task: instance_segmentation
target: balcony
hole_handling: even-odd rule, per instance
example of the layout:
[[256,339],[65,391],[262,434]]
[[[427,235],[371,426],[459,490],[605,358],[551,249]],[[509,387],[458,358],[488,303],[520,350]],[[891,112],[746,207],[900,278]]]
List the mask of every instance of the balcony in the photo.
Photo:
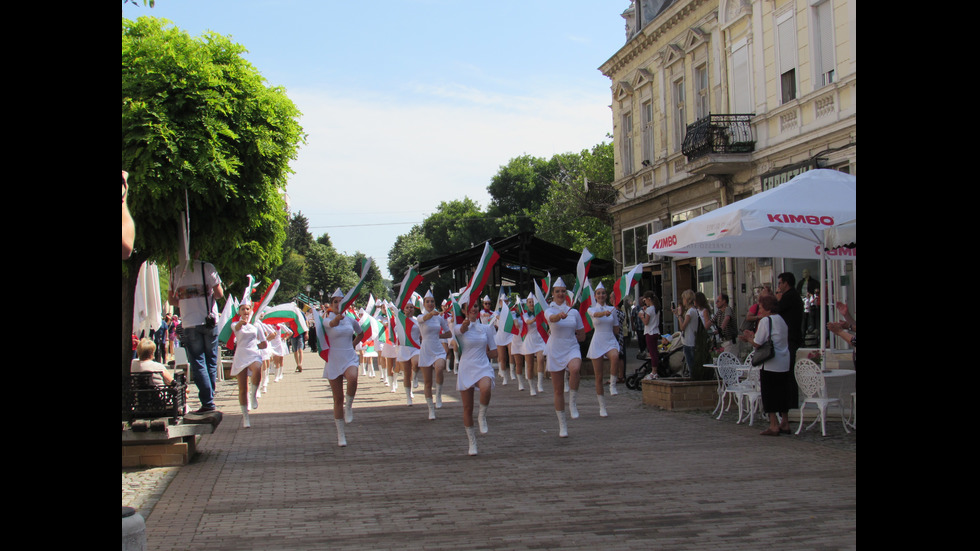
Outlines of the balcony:
[[755,144],[754,130],[751,124],[752,114],[729,114],[709,115],[688,126],[682,146],[682,153],[687,157],[688,163],[686,170],[693,173],[708,174],[720,174],[733,173],[750,163]]

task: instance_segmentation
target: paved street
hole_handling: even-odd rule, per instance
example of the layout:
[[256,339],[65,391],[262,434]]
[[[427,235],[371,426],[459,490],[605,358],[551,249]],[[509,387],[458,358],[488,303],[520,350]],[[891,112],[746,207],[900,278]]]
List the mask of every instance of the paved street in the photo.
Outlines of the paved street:
[[[606,396],[610,417],[600,419],[592,379],[583,379],[579,401],[580,419],[569,420],[569,438],[559,439],[549,380],[537,397],[497,380],[488,414],[489,434],[478,436],[479,456],[469,457],[455,377],[447,374],[444,401],[435,421],[428,420],[421,384],[410,408],[401,389],[394,394],[377,378],[360,376],[352,423],[346,426],[347,448],[337,447],[328,382],[321,378],[322,362],[307,351],[303,373],[295,373],[292,357],[287,358],[284,381],[271,384],[251,416],[252,428],[243,430],[234,380],[219,383],[218,405],[225,418],[214,434],[202,437],[196,462],[166,471],[166,487],[145,510],[148,550],[384,549],[638,549],[764,549],[838,550],[856,548],[856,432],[846,438],[845,446],[826,445],[844,438],[840,424],[828,423],[829,437],[821,440],[818,424],[807,436],[762,437],[760,420],[752,427],[737,425],[731,412],[720,421],[703,414],[661,411],[644,405],[638,392],[619,385],[619,396]],[[197,408],[196,391],[192,386],[189,407]]]

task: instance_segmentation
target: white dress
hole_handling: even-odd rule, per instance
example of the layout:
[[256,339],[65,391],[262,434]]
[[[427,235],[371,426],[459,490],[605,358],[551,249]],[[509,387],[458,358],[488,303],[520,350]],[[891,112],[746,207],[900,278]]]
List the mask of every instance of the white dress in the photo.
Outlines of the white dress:
[[463,349],[458,361],[457,390],[466,390],[473,387],[484,377],[489,377],[493,389],[495,376],[487,354],[487,347],[492,351],[496,350],[494,335],[494,330],[492,326],[479,323],[471,323],[465,333],[460,333],[462,325],[456,325],[455,331],[462,341]]
[[259,342],[266,336],[263,329],[250,323],[243,323],[240,328],[235,333],[235,348],[230,375],[235,376],[251,364],[263,362],[263,356],[258,346]]
[[[618,340],[613,332],[613,328],[619,326],[618,316],[616,315],[612,306],[603,306],[596,304],[587,310],[592,317],[594,328],[593,337],[586,355],[590,359],[595,359],[604,356],[608,351],[619,351],[619,344]],[[595,317],[596,314],[602,312],[611,312],[610,316]]]
[[353,345],[353,337],[360,332],[360,328],[356,321],[345,315],[341,315],[342,319],[336,327],[330,327],[330,322],[338,315],[331,312],[324,321],[323,326],[329,345],[328,360],[324,365],[323,377],[332,380],[343,375],[347,368],[358,365],[359,361]]
[[[396,345],[397,353],[397,362],[407,362],[411,360],[411,358],[420,354],[420,349],[410,345]],[[419,331],[419,327],[417,324],[413,324],[411,331],[411,336],[415,343],[419,343],[421,336]]]
[[289,354],[286,345],[286,340],[282,334],[283,330],[291,334],[291,330],[285,327],[274,327],[276,334],[275,338],[269,343],[273,356],[283,357]]
[[449,326],[445,319],[440,314],[436,313],[427,321],[423,321],[424,314],[417,316],[416,321],[421,337],[421,348],[419,351],[419,366],[426,367],[432,366],[437,359],[446,359],[446,352],[442,345],[439,335],[449,331]]
[[[502,346],[505,347],[512,343],[514,335],[512,333],[505,331],[506,319],[501,316],[501,317],[494,316],[493,322],[496,327],[495,338],[495,342],[498,347]],[[504,315],[514,316],[514,314],[508,310]]]
[[567,317],[556,322],[549,322],[550,330],[550,336],[546,346],[548,361],[547,370],[553,372],[564,370],[572,359],[581,359],[581,352],[575,331],[584,329],[584,325],[578,311],[567,306],[551,306],[545,313],[546,318],[567,311]]
[[540,351],[544,351],[547,346],[539,332],[537,323],[534,316],[525,313],[524,319],[524,323],[528,325],[528,331],[523,343],[523,354],[527,355],[534,354]]

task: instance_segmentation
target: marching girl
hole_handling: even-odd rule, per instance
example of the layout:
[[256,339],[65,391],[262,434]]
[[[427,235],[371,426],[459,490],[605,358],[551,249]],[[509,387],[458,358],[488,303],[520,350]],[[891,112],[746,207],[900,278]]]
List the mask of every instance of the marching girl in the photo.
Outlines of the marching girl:
[[[436,303],[430,289],[423,299],[423,312],[416,319],[421,339],[421,346],[418,357],[418,365],[423,374],[425,399],[428,407],[429,420],[435,419],[435,408],[442,408],[442,390],[446,360],[446,353],[442,339],[451,336],[449,325],[441,312],[436,309]],[[434,403],[432,390],[433,380],[433,369],[435,373],[436,395]]]
[[480,401],[478,419],[480,432],[485,435],[488,431],[486,415],[494,385],[494,371],[489,359],[495,352],[496,344],[492,326],[480,323],[480,304],[474,304],[467,310],[467,318],[460,324],[455,326],[455,332],[462,346],[458,367],[457,388],[460,392],[463,409],[463,422],[469,442],[469,455],[477,455],[476,430],[473,423],[474,389],[478,388]]
[[608,304],[608,294],[601,281],[594,291],[596,302],[593,306],[589,307],[588,312],[592,319],[595,330],[586,356],[592,361],[595,377],[596,392],[600,407],[600,417],[607,417],[605,398],[603,394],[603,379],[604,367],[607,357],[610,368],[610,395],[617,394],[615,386],[617,377],[619,354],[619,347],[618,334],[620,329],[619,320],[614,308]]
[[[529,294],[526,300],[526,310],[524,314],[524,322],[528,327],[527,333],[522,344],[522,351],[529,384],[531,388],[531,396],[535,396],[537,392],[543,392],[543,383],[545,370],[544,357],[546,345],[539,331],[537,322],[533,314],[534,310],[534,299],[533,294]],[[530,378],[536,373],[536,385]]]
[[[409,344],[404,344],[400,343],[396,346],[397,352],[397,356],[396,361],[402,372],[404,388],[406,396],[407,405],[411,406],[413,397],[412,388],[412,380],[415,372],[418,368],[420,349],[414,347]],[[407,318],[414,317],[415,307],[411,302],[407,302],[404,308],[404,312]],[[411,332],[411,337],[414,342],[419,342],[420,336],[418,325],[413,325]]]
[[[256,410],[258,406],[258,390],[261,379],[263,358],[261,350],[268,347],[269,335],[259,326],[251,323],[253,308],[252,303],[246,302],[239,307],[239,321],[232,325],[236,343],[230,374],[237,377],[239,396],[239,402],[243,416],[243,428],[250,428],[249,410]],[[251,392],[247,391],[250,377],[252,385]]]
[[[506,297],[501,296],[498,302],[497,310],[491,319],[491,326],[495,326],[495,340],[499,373],[502,379],[502,384],[506,386],[508,372],[512,380],[516,378],[511,362],[510,346],[513,340],[513,334],[505,331],[506,323],[506,316],[511,316]],[[519,390],[523,390],[523,385],[518,378]]]
[[[346,447],[345,424],[353,422],[352,404],[357,390],[358,370],[358,359],[354,347],[354,339],[360,335],[361,331],[359,324],[352,318],[344,314],[339,308],[345,294],[338,288],[331,297],[330,304],[325,308],[323,328],[330,345],[328,359],[324,366],[322,377],[328,379],[332,391],[334,421],[337,432],[338,446]],[[346,396],[343,389],[345,379],[347,383]]]
[[565,383],[563,373],[567,370],[569,374],[570,395],[569,406],[572,419],[579,417],[576,401],[580,379],[581,355],[579,344],[585,337],[585,329],[579,312],[568,304],[567,287],[560,277],[553,286],[553,295],[554,301],[545,313],[550,326],[550,335],[547,345],[548,364],[547,368],[551,375],[554,392],[554,404],[559,423],[559,437],[567,437],[567,426],[564,408],[564,389]]
[[286,344],[287,340],[292,337],[293,333],[287,324],[278,324],[276,328],[275,339],[271,341],[272,357],[272,365],[274,372],[274,382],[279,382],[283,377],[283,366],[284,356],[289,354]]
[[[534,383],[531,381],[530,374],[525,368],[524,347],[524,342],[520,335],[523,331],[524,321],[522,316],[517,314],[517,309],[509,311],[514,320],[514,324],[518,331],[517,336],[513,338],[509,346],[509,353],[516,371],[516,378],[518,382],[518,391],[524,391],[524,380],[527,381],[530,393],[533,397],[536,393],[534,387]],[[515,296],[514,300],[518,303],[514,306],[519,306],[521,302],[520,296]]]

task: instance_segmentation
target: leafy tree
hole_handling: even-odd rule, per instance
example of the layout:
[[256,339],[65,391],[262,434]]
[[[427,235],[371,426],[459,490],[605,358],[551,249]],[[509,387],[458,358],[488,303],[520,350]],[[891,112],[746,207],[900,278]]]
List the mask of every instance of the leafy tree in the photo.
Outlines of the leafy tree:
[[285,247],[293,250],[300,255],[305,256],[308,252],[310,247],[314,241],[312,235],[309,231],[309,223],[307,218],[300,212],[291,217],[286,233]]
[[394,284],[400,283],[409,267],[418,263],[422,260],[432,258],[439,255],[433,254],[433,246],[424,233],[422,225],[414,225],[408,233],[397,237],[389,252],[388,259],[389,271]]
[[142,16],[135,21],[122,19],[122,167],[130,173],[129,207],[137,229],[132,257],[122,263],[122,373],[128,373],[131,354],[133,295],[140,265],[149,258],[169,267],[177,264],[180,254],[179,233],[183,223],[189,221],[190,249],[216,265],[226,285],[242,285],[248,272],[260,277],[281,264],[287,214],[283,197],[289,166],[305,137],[298,121],[300,113],[281,87],[269,87],[259,72],[242,57],[245,48],[214,32],[195,39],[163,19]]

